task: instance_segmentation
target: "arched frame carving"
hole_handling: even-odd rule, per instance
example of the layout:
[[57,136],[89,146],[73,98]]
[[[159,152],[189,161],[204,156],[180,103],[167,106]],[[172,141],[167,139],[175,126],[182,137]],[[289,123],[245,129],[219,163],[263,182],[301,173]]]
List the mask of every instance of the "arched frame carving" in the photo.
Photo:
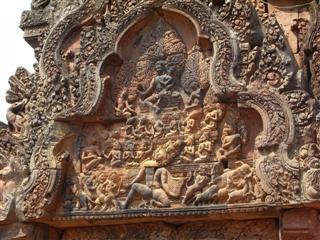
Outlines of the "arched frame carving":
[[[24,144],[31,152],[29,162],[30,174],[18,190],[20,196],[16,198],[17,214],[21,220],[71,221],[75,219],[104,219],[107,223],[111,219],[171,216],[177,218],[190,214],[207,216],[211,211],[216,216],[230,208],[237,212],[242,207],[248,213],[253,209],[272,213],[274,204],[288,204],[316,198],[316,186],[301,182],[301,162],[306,162],[304,178],[317,178],[317,172],[303,152],[310,145],[300,146],[296,139],[303,137],[314,116],[314,104],[303,90],[297,92],[296,66],[287,62],[291,55],[288,46],[281,39],[283,35],[271,14],[258,24],[263,36],[261,41],[248,41],[253,34],[251,20],[259,17],[251,12],[256,11],[249,1],[238,0],[235,6],[245,19],[241,18],[244,23],[237,23],[231,18],[237,15],[230,6],[230,12],[225,12],[228,6],[220,6],[215,9],[198,0],[138,1],[120,9],[116,17],[111,13],[118,7],[114,1],[87,0],[52,26],[43,44],[39,65],[38,80],[42,82],[40,89],[46,99],[41,112],[45,117],[41,126],[31,133],[38,137],[36,142]],[[151,44],[144,46],[138,41],[147,42],[146,34],[141,33],[141,39],[135,39],[137,48],[146,47],[137,56],[121,54],[122,46],[133,44],[132,29],[141,31],[152,24],[168,35],[155,39],[172,45],[172,50],[168,46],[151,61],[153,70],[149,70],[141,63],[149,61]],[[134,148],[130,150],[126,131],[140,127],[154,137],[160,124],[171,126],[156,141],[155,146],[149,146],[153,153],[127,165],[120,160],[125,150],[135,154],[148,151]],[[191,48],[186,47],[186,41],[173,22],[167,23],[164,16],[176,17],[193,29],[196,39]],[[161,85],[166,91],[147,90],[152,88],[152,77],[156,82],[169,81]],[[152,183],[160,185],[156,189],[147,182],[148,170],[153,171]],[[193,73],[197,88],[189,90],[184,82],[192,81]],[[126,93],[131,86],[137,93],[131,101]],[[193,99],[193,94],[198,102],[188,108],[185,99]],[[88,195],[91,179],[95,188],[93,196]],[[190,119],[200,125],[197,130],[188,125]],[[307,108],[310,113],[308,117],[302,116],[300,109]],[[192,157],[184,155],[188,148],[195,152]],[[247,66],[248,72],[242,74],[239,65]],[[247,31],[237,29],[237,24],[247,26]],[[113,146],[101,150],[103,141]],[[157,159],[156,153],[166,154],[161,161]],[[100,177],[106,177],[105,183],[94,182]],[[291,150],[302,146],[301,152],[294,154]],[[108,193],[103,193],[102,186],[110,188]],[[142,145],[142,141],[134,139],[133,144]],[[291,106],[291,101],[298,101],[297,107]],[[83,161],[88,155],[91,160],[88,164]],[[113,172],[122,177],[113,180]],[[109,172],[105,176],[99,175],[99,171]],[[126,81],[120,74],[127,75],[130,80]],[[152,131],[146,125],[153,121]],[[156,63],[163,69],[157,73]],[[140,70],[146,74],[144,78],[139,75]],[[270,36],[271,29],[278,37]],[[98,139],[106,131],[107,136]],[[137,178],[144,175],[146,181]],[[256,115],[263,121],[253,119]]]

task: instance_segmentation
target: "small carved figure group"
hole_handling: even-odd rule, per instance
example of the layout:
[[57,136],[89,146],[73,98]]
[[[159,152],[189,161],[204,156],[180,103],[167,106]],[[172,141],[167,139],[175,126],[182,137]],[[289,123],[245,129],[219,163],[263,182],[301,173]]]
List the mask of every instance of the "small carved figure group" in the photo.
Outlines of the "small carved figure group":
[[[77,197],[76,209],[87,208],[96,211],[110,211],[119,209],[138,208],[171,207],[172,199],[181,200],[182,205],[194,205],[249,202],[254,198],[255,182],[251,167],[245,163],[239,161],[234,169],[223,169],[226,161],[237,159],[241,152],[242,142],[242,136],[240,131],[242,127],[237,110],[231,108],[231,114],[224,104],[220,103],[206,104],[203,109],[196,106],[186,113],[174,112],[162,112],[161,116],[157,115],[141,114],[134,115],[134,110],[127,98],[127,93],[122,92],[115,109],[118,114],[126,118],[126,125],[106,139],[104,149],[100,148],[101,144],[96,140],[87,139],[88,145],[82,149],[81,158],[83,165],[83,175],[79,181],[81,184],[74,185],[74,193]],[[161,71],[162,63],[159,63],[158,73],[164,74],[154,78],[154,86],[144,92],[147,101],[155,105],[154,99],[172,91],[174,86],[165,70]],[[189,174],[173,172],[168,170],[169,165],[178,167],[185,163],[195,166],[196,170],[191,170]],[[129,174],[124,178],[115,179],[116,174],[110,174],[115,167],[120,171],[129,171],[136,172],[133,176]],[[143,201],[135,201],[140,197]]]
[[234,169],[226,169],[223,171],[222,165],[216,164],[209,172],[208,169],[203,169],[196,174],[196,176],[192,176],[194,183],[187,187],[187,192],[183,199],[183,204],[188,204],[192,203],[194,205],[225,203],[230,203],[250,202],[254,197],[254,186],[253,173],[251,167],[247,164],[242,162],[238,162],[238,167]]
[[[128,186],[130,190],[125,201],[124,202],[121,207],[126,210],[131,204],[135,195],[140,195],[143,199],[148,207],[170,207],[170,197],[176,198],[180,196],[185,179],[186,178],[177,178],[173,177],[169,171],[165,167],[161,167],[164,163],[158,161],[163,161],[163,155],[155,155],[155,160],[148,160],[142,163],[141,169],[137,175]],[[145,183],[138,183],[144,180]]]
[[121,191],[122,183],[122,175],[112,171],[99,171],[90,175],[81,174],[80,176],[76,176],[69,178],[69,182],[68,186],[70,187],[69,195],[70,193],[72,195],[73,199],[66,201],[65,208],[69,210],[83,210],[106,211],[112,211],[118,209],[117,197]]

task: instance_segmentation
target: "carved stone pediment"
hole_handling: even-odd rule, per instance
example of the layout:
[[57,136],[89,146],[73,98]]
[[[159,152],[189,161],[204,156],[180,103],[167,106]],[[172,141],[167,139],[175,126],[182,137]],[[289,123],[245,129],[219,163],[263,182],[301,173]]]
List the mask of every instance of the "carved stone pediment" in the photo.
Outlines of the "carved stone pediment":
[[167,219],[188,221],[192,216],[228,219],[232,215],[249,220],[257,211],[272,217],[278,216],[282,206],[317,204],[320,197],[319,180],[319,162],[317,81],[306,81],[307,74],[317,79],[317,33],[297,19],[292,28],[301,41],[308,35],[312,39],[308,47],[300,42],[299,48],[313,53],[306,55],[304,61],[310,60],[310,69],[300,67],[274,14],[264,11],[261,4],[238,0],[223,4],[217,2],[189,0],[135,1],[71,1],[68,6],[56,1],[33,1],[33,10],[26,15],[22,26],[27,33],[34,28],[27,20],[38,14],[47,18],[47,26],[27,39],[35,48],[39,64],[32,75],[21,67],[11,79],[7,99],[11,106],[8,112],[10,134],[19,143],[13,153],[20,155],[21,179],[15,180],[17,195],[10,201],[15,202],[18,219],[25,221],[36,220],[60,226],[86,226],[88,220],[111,224],[118,222],[153,221]]

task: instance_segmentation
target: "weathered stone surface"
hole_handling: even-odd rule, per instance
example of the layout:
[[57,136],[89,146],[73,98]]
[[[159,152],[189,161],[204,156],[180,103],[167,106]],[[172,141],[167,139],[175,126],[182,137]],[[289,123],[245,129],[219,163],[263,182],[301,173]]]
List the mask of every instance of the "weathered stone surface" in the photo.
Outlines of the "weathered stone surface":
[[313,209],[295,209],[284,212],[282,219],[282,239],[288,240],[295,239],[319,239],[320,227],[319,214],[317,210]]
[[[211,1],[181,0],[83,0],[62,1],[54,0],[33,0],[31,10],[23,13],[21,24],[26,40],[34,49],[37,61],[33,74],[20,67],[9,80],[10,86],[6,99],[11,105],[7,112],[8,126],[0,125],[0,223],[10,230],[10,223],[43,223],[66,231],[56,239],[178,239],[277,239],[279,234],[288,239],[301,237],[315,238],[318,227],[317,221],[320,196],[319,66],[319,6],[316,2],[296,1],[265,2],[256,0]],[[295,224],[295,217],[300,215],[299,207],[305,207],[312,217],[312,224]],[[143,226],[147,230],[138,233]]]
[[[70,229],[65,231],[63,235],[63,240],[72,240],[76,239],[81,240],[98,239],[96,240],[110,239],[114,240],[121,239],[126,239],[130,240],[139,239],[161,240],[159,239],[172,240],[191,240],[195,239],[200,240],[207,240],[214,239],[219,240],[230,239],[273,240],[278,239],[278,232],[275,220],[260,220],[258,221],[249,221],[239,222],[233,221],[202,223],[201,222],[176,226],[162,223],[152,224],[145,224],[123,225],[111,227],[102,227],[78,229]],[[79,231],[82,231],[82,236],[79,235]]]

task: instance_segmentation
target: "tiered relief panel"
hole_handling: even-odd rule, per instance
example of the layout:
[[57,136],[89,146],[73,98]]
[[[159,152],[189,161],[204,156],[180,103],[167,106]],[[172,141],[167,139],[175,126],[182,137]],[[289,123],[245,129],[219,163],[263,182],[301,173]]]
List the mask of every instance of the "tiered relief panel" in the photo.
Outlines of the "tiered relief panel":
[[[34,47],[37,61],[33,75],[21,67],[11,79],[7,99],[11,106],[7,114],[9,126],[1,128],[2,165],[0,190],[2,194],[0,201],[2,223],[22,222],[16,226],[32,240],[35,232],[58,239],[278,239],[280,231],[284,237],[303,230],[306,237],[314,236],[317,227],[301,228],[293,224],[296,211],[284,213],[288,209],[304,207],[317,208],[319,198],[320,154],[317,109],[317,44],[317,4],[302,5],[310,14],[313,25],[301,20],[295,20],[292,27],[301,52],[293,54],[293,42],[287,42],[275,15],[268,12],[272,7],[258,1],[237,0],[226,3],[188,0],[134,1],[57,1],[33,0],[31,11],[24,12],[21,25],[27,41]],[[7,238],[16,232],[8,226],[2,234]],[[317,216],[311,209],[308,216]]]

